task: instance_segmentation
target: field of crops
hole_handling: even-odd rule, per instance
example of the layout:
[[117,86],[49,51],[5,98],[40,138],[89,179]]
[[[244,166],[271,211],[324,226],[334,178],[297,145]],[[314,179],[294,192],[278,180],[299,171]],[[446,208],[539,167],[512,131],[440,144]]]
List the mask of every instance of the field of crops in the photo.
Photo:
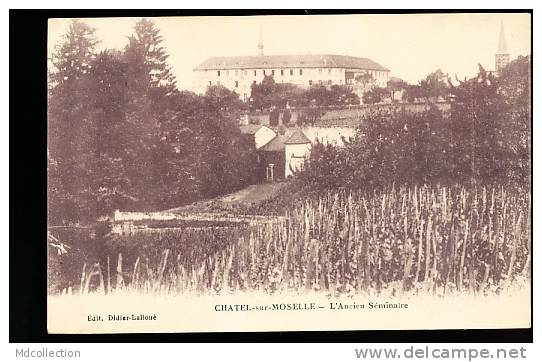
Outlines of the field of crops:
[[107,261],[85,264],[78,283],[71,292],[84,293],[99,291],[107,293],[122,289],[147,293],[156,292],[171,294],[193,293],[198,294],[232,293],[237,291],[275,293],[321,292],[336,296],[363,293],[393,295],[405,293],[416,294],[449,295],[467,291],[473,294],[498,294],[516,282],[527,282],[530,277],[531,251],[531,233],[530,194],[498,188],[481,188],[477,189],[416,187],[389,190],[367,194],[360,192],[335,191],[299,203],[287,212],[284,222],[227,229],[172,230],[122,237],[108,241],[116,246],[110,247]]

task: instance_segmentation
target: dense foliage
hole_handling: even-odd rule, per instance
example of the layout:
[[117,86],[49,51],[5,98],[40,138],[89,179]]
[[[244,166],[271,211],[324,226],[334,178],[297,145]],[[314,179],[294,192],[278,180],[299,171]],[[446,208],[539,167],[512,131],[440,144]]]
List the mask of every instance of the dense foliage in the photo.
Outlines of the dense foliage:
[[449,88],[453,98],[450,111],[442,111],[429,104],[425,112],[406,112],[402,106],[373,112],[365,117],[354,138],[343,148],[334,146],[314,145],[306,168],[298,175],[304,184],[323,189],[339,187],[362,188],[392,184],[424,184],[429,183],[452,184],[511,184],[527,189],[530,184],[530,145],[531,141],[530,118],[530,63],[528,58],[520,58],[510,64],[499,79],[494,77],[481,68],[477,77],[459,82],[459,85]]
[[48,166],[49,186],[48,199],[50,223],[58,224],[89,220],[117,209],[140,210],[173,207],[181,204],[235,190],[251,183],[253,158],[249,143],[241,135],[237,125],[237,119],[243,106],[236,94],[222,87],[210,87],[204,96],[177,90],[175,80],[167,64],[168,57],[158,30],[151,21],[143,19],[135,25],[134,32],[123,51],[114,50],[96,51],[97,40],[94,35],[94,29],[75,19],[54,52],[50,69],[48,104]]
[[352,88],[347,86],[334,85],[327,87],[323,85],[314,85],[306,89],[300,87],[289,83],[275,83],[273,76],[265,76],[261,83],[256,83],[251,86],[251,101],[250,106],[252,110],[267,110],[275,108],[284,108],[288,105],[294,107],[305,107],[311,105],[320,107],[327,106],[354,105],[359,103],[359,98],[356,94],[352,92]]

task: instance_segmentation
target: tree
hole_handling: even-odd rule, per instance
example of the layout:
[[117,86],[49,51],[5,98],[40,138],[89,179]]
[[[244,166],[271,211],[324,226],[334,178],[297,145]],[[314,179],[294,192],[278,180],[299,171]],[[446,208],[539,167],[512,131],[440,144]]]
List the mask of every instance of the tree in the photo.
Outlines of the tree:
[[97,149],[95,156],[95,171],[93,175],[92,187],[89,191],[95,199],[95,215],[106,215],[112,210],[130,207],[137,198],[130,179],[126,176],[125,161],[125,146],[129,140],[128,133],[126,133],[125,116],[127,105],[126,95],[127,91],[127,65],[124,60],[121,52],[114,50],[109,50],[100,52],[94,61],[90,75],[92,79],[90,96],[94,103],[94,121],[96,125]]
[[375,80],[372,74],[368,72],[363,72],[363,73],[356,75],[355,80],[358,84],[361,84],[362,88],[365,89],[370,88],[374,84]]
[[450,81],[448,75],[443,73],[442,70],[439,69],[434,72],[430,73],[427,77],[419,82],[419,87],[421,95],[426,98],[426,101],[432,99],[436,100],[440,97],[447,99],[451,91],[449,85]]
[[267,109],[273,106],[277,106],[277,91],[276,84],[273,77],[270,75],[265,75],[261,83],[255,83],[251,85],[251,108],[260,110]]
[[124,51],[124,59],[126,63],[127,71],[126,103],[122,131],[125,140],[123,160],[127,176],[131,181],[132,189],[130,193],[137,196],[139,208],[143,206],[150,208],[155,207],[164,183],[162,170],[166,169],[167,163],[163,156],[160,131],[161,123],[167,122],[168,112],[173,106],[173,97],[177,92],[174,77],[170,71],[167,61],[168,56],[161,44],[163,40],[158,28],[150,21],[142,18],[134,27],[134,34],[129,37],[129,41]]
[[269,115],[269,125],[272,126],[278,126],[279,122],[280,110],[276,107],[272,109]]
[[67,33],[62,38],[61,42],[56,45],[51,60],[53,68],[50,81],[53,86],[69,84],[88,74],[91,68],[91,63],[94,56],[94,49],[98,42],[95,36],[95,29],[76,19],[70,23]]
[[270,109],[274,107],[285,108],[288,104],[292,106],[301,105],[302,99],[304,92],[302,89],[295,85],[287,83],[275,83],[274,79],[271,75],[267,75],[263,79],[261,83],[256,83],[251,86],[251,110],[261,110]]
[[165,50],[161,45],[163,38],[160,34],[159,29],[155,26],[153,22],[147,19],[142,19],[135,24],[134,29],[134,34],[128,37],[129,42],[125,49],[125,56],[130,67],[130,73],[138,77],[133,81],[141,81],[144,90],[156,93],[153,97],[158,98],[158,94],[168,96],[173,94],[176,90],[176,81],[167,63],[168,55]]
[[509,173],[509,177],[514,179],[518,183],[524,185],[529,185],[531,174],[530,168],[531,164],[531,121],[532,117],[531,108],[531,60],[530,56],[519,56],[517,59],[511,62],[503,69],[499,78],[498,94],[503,97],[507,110],[507,121],[504,125],[504,134],[507,135],[506,142],[511,154],[509,160],[512,162],[506,168],[514,171]]
[[389,93],[385,88],[377,87],[373,87],[373,88],[363,93],[362,99],[364,104],[372,104],[381,103],[385,97],[389,95]]
[[95,54],[94,49],[95,41],[92,28],[76,21],[70,26],[63,43],[59,44],[51,62],[49,85],[48,199],[50,222],[92,222],[99,216],[110,214],[115,209],[154,210],[172,207],[237,189],[253,182],[254,154],[238,129],[238,119],[245,106],[236,94],[223,87],[211,87],[203,97],[190,92],[178,92],[167,64],[167,54],[160,44],[162,40],[158,30],[150,21],[143,20],[137,23],[124,51],[108,50]]
[[411,103],[415,102],[419,99],[423,97],[421,89],[419,84],[414,84],[412,85],[407,85],[407,86],[404,93],[403,94],[403,101],[407,101]]
[[287,105],[295,107],[305,107],[314,104],[321,107],[339,105],[359,104],[359,97],[353,93],[352,88],[348,86],[334,85],[327,87],[323,85],[314,85],[305,90],[295,85],[287,83],[275,83],[273,76],[266,76],[260,84],[254,84],[250,87],[252,88],[251,97],[252,101],[251,105],[251,109],[256,110],[272,109],[274,107],[284,109]]
[[395,97],[395,93],[398,92],[403,91],[403,94],[408,88],[408,83],[401,79],[392,77],[387,83],[387,89],[389,90],[391,99],[394,103],[396,101]]
[[236,93],[220,86],[209,87],[203,98],[202,105],[195,116],[199,121],[199,127],[197,136],[199,140],[197,149],[193,152],[198,155],[196,163],[197,167],[197,177],[199,181],[201,195],[205,197],[214,197],[218,195],[236,190],[254,181],[255,167],[255,155],[252,151],[250,143],[241,134],[237,124],[237,115],[242,106]]
[[303,184],[310,185],[317,189],[331,189],[344,186],[345,181],[352,172],[349,156],[345,148],[330,144],[324,144],[318,141],[312,145],[309,157],[301,172],[296,172],[296,175]]
[[56,46],[51,59],[51,66],[49,72],[48,115],[48,147],[51,159],[57,165],[49,171],[56,173],[62,192],[66,195],[60,199],[65,201],[62,205],[63,214],[59,218],[68,221],[89,217],[91,199],[85,190],[91,189],[94,166],[94,157],[97,148],[96,125],[94,121],[94,113],[93,101],[91,97],[91,79],[90,74],[95,56],[95,48],[97,41],[94,35],[95,30],[82,22],[74,20],[69,26],[66,34]]
[[359,97],[353,91],[352,86],[340,85],[333,85],[329,88],[328,92],[330,100],[329,103],[331,105],[359,105],[360,101]]
[[330,95],[326,86],[322,85],[315,85],[310,87],[306,91],[304,95],[305,100],[306,104],[318,107],[322,107],[330,105],[332,101],[329,96]]
[[455,173],[465,182],[476,183],[478,179],[484,182],[491,182],[496,179],[504,179],[502,172],[506,170],[498,168],[503,156],[503,135],[501,130],[505,120],[504,102],[497,95],[498,84],[495,78],[487,74],[481,65],[477,77],[468,80],[460,81],[459,85],[451,89],[454,99],[451,110],[452,116],[451,140],[452,144],[455,169]]
[[292,115],[289,109],[285,109],[283,112],[282,117],[282,122],[284,126],[289,126]]
[[530,63],[524,59],[519,59],[498,78],[487,73],[480,64],[477,77],[467,80],[461,81],[459,85],[452,88],[453,99],[452,106],[452,123],[453,145],[456,150],[462,149],[465,155],[461,158],[455,151],[457,174],[465,174],[471,183],[481,182],[488,183],[505,181],[527,186],[530,179],[530,139],[531,135],[530,122],[531,117],[530,94]]

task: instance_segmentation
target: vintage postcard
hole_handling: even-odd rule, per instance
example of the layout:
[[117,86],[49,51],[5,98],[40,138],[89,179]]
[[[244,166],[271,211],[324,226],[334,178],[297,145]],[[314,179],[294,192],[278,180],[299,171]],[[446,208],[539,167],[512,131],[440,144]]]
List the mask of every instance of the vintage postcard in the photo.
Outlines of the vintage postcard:
[[491,13],[452,13],[394,14],[50,19],[48,27],[48,261],[47,332],[55,334],[202,332],[386,330],[529,328],[531,324],[531,160],[531,14],[527,12]]

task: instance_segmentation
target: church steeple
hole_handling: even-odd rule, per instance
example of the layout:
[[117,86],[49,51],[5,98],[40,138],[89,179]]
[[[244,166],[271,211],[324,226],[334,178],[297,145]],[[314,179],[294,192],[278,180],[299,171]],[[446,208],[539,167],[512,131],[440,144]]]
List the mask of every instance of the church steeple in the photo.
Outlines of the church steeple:
[[258,51],[258,55],[261,56],[265,55],[264,54],[264,48],[263,39],[262,30],[260,27],[259,34]]
[[497,54],[508,54],[507,45],[504,28],[504,25],[502,21],[501,20],[501,24],[499,36],[499,41],[498,45]]
[[500,31],[499,35],[497,51],[495,55],[495,70],[498,74],[508,65],[510,56],[508,52],[504,26],[503,22],[501,21]]

